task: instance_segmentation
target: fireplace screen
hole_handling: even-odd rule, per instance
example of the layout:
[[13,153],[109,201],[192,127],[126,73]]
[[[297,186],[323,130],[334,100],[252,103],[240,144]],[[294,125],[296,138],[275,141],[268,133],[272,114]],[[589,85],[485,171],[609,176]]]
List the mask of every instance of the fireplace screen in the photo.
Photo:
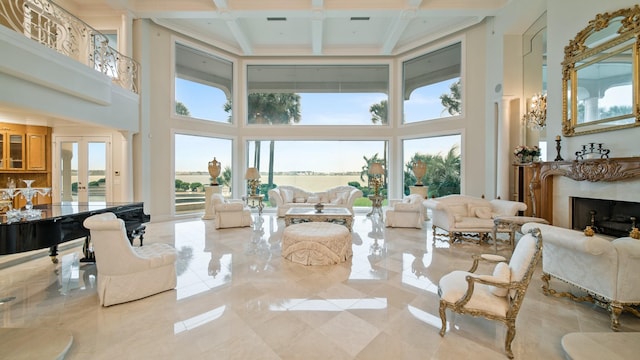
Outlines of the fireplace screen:
[[592,226],[596,233],[618,237],[624,237],[628,236],[631,229],[637,226],[637,219],[640,218],[640,203],[614,200],[607,200],[586,198],[572,197],[572,228],[578,230],[583,230],[587,226]]

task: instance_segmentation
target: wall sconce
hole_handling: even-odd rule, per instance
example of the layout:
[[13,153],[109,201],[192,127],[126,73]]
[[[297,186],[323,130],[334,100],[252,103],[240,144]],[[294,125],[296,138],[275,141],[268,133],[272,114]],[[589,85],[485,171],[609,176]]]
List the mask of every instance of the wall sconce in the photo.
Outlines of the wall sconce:
[[260,175],[257,168],[253,167],[249,167],[251,168],[248,168],[245,175],[245,179],[247,180],[250,190],[250,194],[248,195],[255,195],[257,194],[257,190],[260,184]]
[[523,119],[527,124],[529,128],[537,130],[542,130],[546,125],[547,93],[539,93],[534,95],[531,99],[530,110],[524,114]]
[[374,195],[378,196],[379,194],[380,187],[382,183],[382,175],[384,175],[384,169],[382,164],[376,162],[372,162],[369,167],[368,172],[370,176],[369,180],[374,186]]

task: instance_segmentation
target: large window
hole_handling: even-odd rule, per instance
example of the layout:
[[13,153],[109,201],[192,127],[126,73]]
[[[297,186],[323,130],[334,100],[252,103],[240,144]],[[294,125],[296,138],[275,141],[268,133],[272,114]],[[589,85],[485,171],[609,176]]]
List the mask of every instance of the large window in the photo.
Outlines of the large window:
[[227,197],[231,195],[232,175],[231,171],[232,155],[232,140],[219,138],[181,134],[175,134],[174,138],[175,148],[175,213],[183,213],[196,212],[204,210],[205,200],[204,188],[213,182],[208,171],[208,163],[214,159],[221,163],[221,171],[217,181],[223,195]]
[[[257,167],[261,174],[261,182],[260,193],[267,195],[268,189],[281,185],[293,185],[312,192],[320,192],[336,186],[351,185],[361,189],[365,197],[360,201],[356,201],[355,206],[362,206],[371,205],[366,197],[371,191],[368,185],[369,176],[367,171],[370,163],[374,161],[384,163],[386,162],[387,141],[328,141],[282,140],[268,141],[247,141],[248,156],[247,163],[248,167]],[[386,195],[386,186],[382,186],[382,193]]]
[[231,105],[232,100],[233,66],[231,62],[176,42],[175,47],[175,114],[188,117],[219,122],[230,123],[232,118]]
[[428,187],[428,197],[437,197],[452,194],[460,194],[460,182],[461,154],[460,149],[461,139],[461,135],[450,135],[448,136],[443,136],[408,139],[403,141],[404,186],[404,194],[407,195],[411,192],[409,187],[415,185],[417,180],[412,170],[414,162],[419,160],[425,163],[427,167],[426,173],[422,179],[422,184]]
[[462,91],[461,74],[461,44],[457,43],[407,61],[403,63],[403,97],[404,101],[403,112],[403,123],[409,123],[459,115],[462,114],[463,106],[461,95]]
[[307,125],[383,125],[388,123],[387,109],[389,80],[389,69],[387,65],[249,65],[247,69],[247,82],[248,92],[247,107],[249,124],[272,125],[292,124]]

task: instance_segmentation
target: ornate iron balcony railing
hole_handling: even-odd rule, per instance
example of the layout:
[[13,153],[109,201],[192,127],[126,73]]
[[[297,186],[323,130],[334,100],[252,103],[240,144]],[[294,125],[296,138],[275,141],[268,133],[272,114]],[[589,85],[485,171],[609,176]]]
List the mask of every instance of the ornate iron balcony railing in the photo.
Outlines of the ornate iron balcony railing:
[[109,46],[109,41],[107,37],[53,2],[45,0],[1,0],[0,5],[0,24],[7,27],[84,64],[112,78],[113,82],[126,89],[138,93],[139,64],[131,58],[126,56]]

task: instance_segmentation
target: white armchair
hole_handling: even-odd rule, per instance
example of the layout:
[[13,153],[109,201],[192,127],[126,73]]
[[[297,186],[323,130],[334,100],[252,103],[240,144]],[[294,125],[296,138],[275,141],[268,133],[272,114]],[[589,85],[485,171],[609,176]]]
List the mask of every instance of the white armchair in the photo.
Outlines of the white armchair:
[[242,227],[251,226],[252,221],[251,214],[251,209],[247,206],[246,206],[242,200],[225,200],[221,194],[212,194],[211,199],[212,213],[216,230],[222,228]]
[[[539,231],[534,229],[522,237],[518,243],[509,262],[500,255],[474,255],[474,263],[469,271],[454,271],[442,277],[439,282],[438,292],[440,296],[439,312],[442,324],[440,335],[444,336],[447,328],[446,311],[448,309],[457,313],[484,317],[490,320],[500,321],[507,326],[507,332],[505,340],[505,352],[509,358],[513,358],[511,345],[516,333],[516,319],[537,264],[541,256],[542,238]],[[497,262],[492,275],[482,275],[474,274],[480,261]]]
[[[603,307],[610,312],[611,328],[616,332],[619,328],[619,315],[625,310],[640,318],[640,312],[631,306],[640,305],[640,279],[637,275],[640,271],[640,241],[629,237],[619,238],[611,241],[597,236],[586,237],[583,232],[549,225],[528,223],[523,226],[521,230],[526,231],[533,227],[539,228],[544,237],[542,276],[544,294],[559,297],[567,297],[575,301],[587,301]],[[578,296],[568,292],[558,292],[550,287],[550,277],[566,282],[586,292],[588,296]]]
[[91,240],[95,253],[98,278],[98,293],[101,306],[108,306],[139,299],[175,288],[177,281],[176,268],[177,252],[173,247],[167,244],[158,243],[148,244],[142,247],[132,247],[127,237],[124,221],[118,218],[112,213],[104,213],[88,217],[83,223],[84,227],[90,230]]
[[424,218],[424,208],[422,195],[416,194],[412,194],[401,200],[397,199],[393,199],[389,200],[389,207],[386,211],[385,222],[385,227],[396,227],[415,228],[422,229]]

